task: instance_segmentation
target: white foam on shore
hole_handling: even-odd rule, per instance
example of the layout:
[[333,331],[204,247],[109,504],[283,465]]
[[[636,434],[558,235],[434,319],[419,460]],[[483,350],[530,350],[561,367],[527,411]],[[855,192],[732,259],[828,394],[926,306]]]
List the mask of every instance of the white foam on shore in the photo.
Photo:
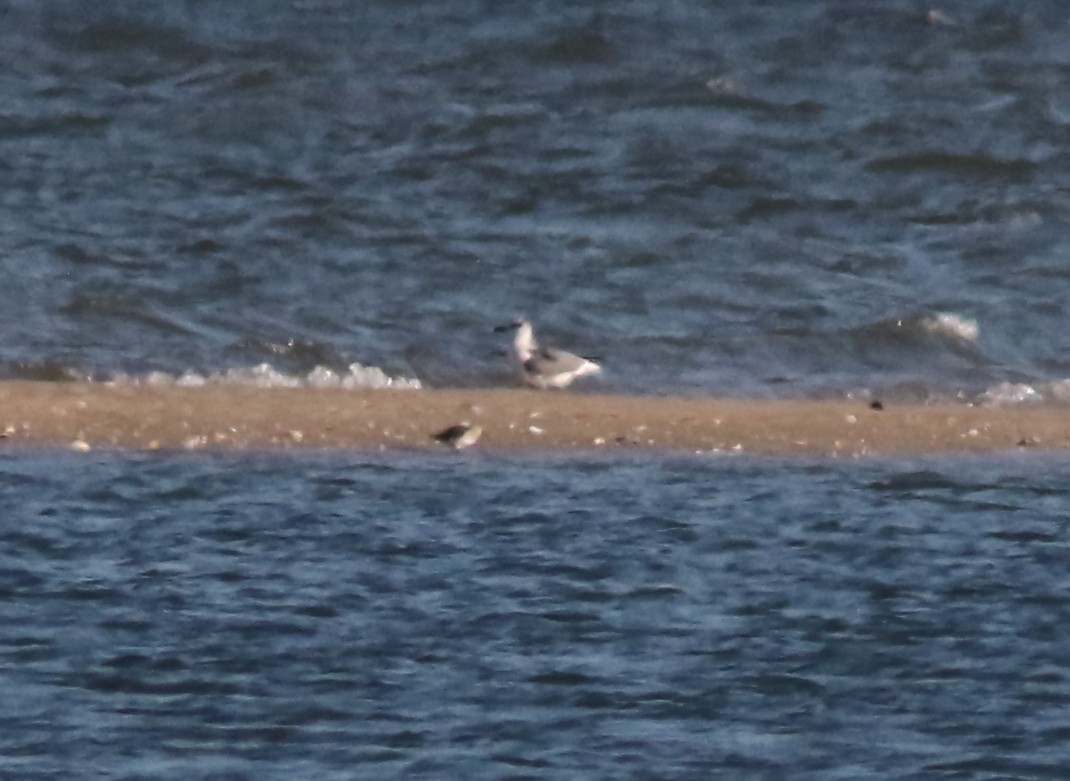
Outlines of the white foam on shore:
[[279,371],[266,362],[252,367],[232,368],[225,371],[202,374],[188,370],[180,375],[173,375],[166,372],[154,371],[144,375],[117,374],[108,380],[108,384],[159,387],[199,387],[211,385],[249,386],[263,388],[333,388],[350,390],[371,389],[418,389],[423,386],[417,378],[391,377],[378,367],[352,363],[343,371],[337,371],[319,365],[306,375],[295,375]]
[[1016,405],[1026,403],[1038,403],[1045,400],[1039,391],[1031,385],[1024,383],[1003,382],[982,392],[976,402],[982,406],[999,406]]
[[1034,384],[1004,382],[982,392],[976,402],[982,406],[1004,406],[1031,403],[1054,403],[1063,404],[1070,403],[1070,379],[1065,379]]

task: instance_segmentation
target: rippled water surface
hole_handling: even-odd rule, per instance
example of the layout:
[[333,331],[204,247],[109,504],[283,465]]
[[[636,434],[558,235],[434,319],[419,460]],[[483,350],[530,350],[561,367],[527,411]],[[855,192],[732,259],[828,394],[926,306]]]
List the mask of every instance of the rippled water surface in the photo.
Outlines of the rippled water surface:
[[0,709],[0,774],[22,779],[563,778],[1064,778],[1070,770],[1070,649],[1064,629],[1070,617],[1070,532],[1065,461],[1032,457],[861,461],[698,458],[652,460],[392,456],[28,455],[0,458],[0,645],[5,693]]
[[[495,324],[526,313],[546,340],[601,359],[606,373],[586,387],[616,392],[798,396],[879,393],[882,398],[1065,402],[1070,396],[1069,16],[1062,0],[887,2],[353,3],[334,0],[0,1],[0,377],[363,386],[394,378],[430,386],[514,385]],[[680,778],[1064,778],[1070,775],[1067,482],[1065,460],[1047,457],[858,462],[680,458],[489,458],[462,456],[7,454],[0,458],[0,775],[23,779]]]
[[1004,399],[1070,397],[1068,251],[1069,23],[1062,0],[1005,3],[950,0],[928,9],[912,0],[731,3],[350,3],[333,0],[107,2],[4,0],[0,28],[0,258],[5,278],[0,371],[19,376],[210,373],[266,365],[295,376],[357,362],[432,386],[513,383],[492,326],[523,312],[549,340],[604,359],[606,390],[788,396],[873,391],[915,400],[991,391]]

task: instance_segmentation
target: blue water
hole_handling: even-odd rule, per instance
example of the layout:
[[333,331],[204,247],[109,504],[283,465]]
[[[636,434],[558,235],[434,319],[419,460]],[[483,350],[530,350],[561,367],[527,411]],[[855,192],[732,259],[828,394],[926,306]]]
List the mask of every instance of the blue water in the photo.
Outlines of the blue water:
[[[4,275],[0,375],[46,377],[212,373],[261,365],[300,377],[321,365],[339,371],[356,361],[430,386],[515,384],[493,327],[521,313],[532,318],[547,342],[604,359],[606,372],[593,387],[618,392],[797,396],[875,393],[889,399],[977,398],[1007,382],[1054,402],[1070,396],[1070,275],[1065,262],[1070,246],[1066,9],[1062,0],[948,0],[933,10],[912,0],[626,3],[349,3],[338,0],[120,1],[6,0],[0,4],[0,267]],[[924,324],[940,313],[977,329],[932,329]]]
[[329,455],[311,456],[93,454],[4,456],[0,461],[0,645],[4,696],[0,711],[0,776],[23,779],[706,778],[1065,778],[1070,771],[1070,641],[1070,521],[1065,459],[1024,455],[978,459],[789,460],[746,458],[516,458]]
[[[495,325],[527,314],[546,342],[600,358],[606,371],[579,388],[624,393],[1056,403],[1070,399],[1070,126],[1068,18],[1063,0],[811,2],[348,3],[342,0],[0,1],[0,378],[361,384],[383,376],[442,388],[517,385]],[[488,456],[478,452],[429,456],[0,453],[0,777],[16,779],[796,779],[1065,779],[1070,773],[1066,459],[1040,455],[904,460]]]

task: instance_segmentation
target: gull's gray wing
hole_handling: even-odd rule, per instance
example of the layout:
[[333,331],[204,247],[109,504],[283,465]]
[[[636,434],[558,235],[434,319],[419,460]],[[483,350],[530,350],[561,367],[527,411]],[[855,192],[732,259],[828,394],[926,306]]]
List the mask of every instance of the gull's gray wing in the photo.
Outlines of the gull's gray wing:
[[584,358],[568,352],[551,348],[538,348],[523,365],[526,372],[534,374],[548,376],[573,372],[588,362]]

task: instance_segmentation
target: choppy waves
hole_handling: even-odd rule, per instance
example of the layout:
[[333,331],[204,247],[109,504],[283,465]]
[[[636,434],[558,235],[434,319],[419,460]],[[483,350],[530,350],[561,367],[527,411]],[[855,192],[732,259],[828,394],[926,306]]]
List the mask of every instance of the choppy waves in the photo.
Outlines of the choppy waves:
[[[834,354],[847,364],[867,364],[870,370],[838,371],[840,385],[794,380],[785,382],[778,396],[843,396],[849,398],[878,398],[905,403],[934,403],[953,402],[984,406],[1070,403],[1070,378],[1047,378],[1004,367],[986,354],[980,342],[981,327],[977,319],[960,313],[934,311],[883,319],[841,332],[774,335],[769,340],[791,342],[781,349],[794,351],[800,377],[807,372],[806,363],[826,360]],[[66,382],[73,381],[98,382],[126,386],[166,387],[239,386],[266,388],[331,388],[347,390],[386,389],[421,389],[429,386],[415,375],[391,374],[379,366],[331,361],[332,365],[304,363],[312,369],[281,368],[270,362],[210,371],[155,371],[93,374],[53,361],[8,366],[5,375],[14,379]],[[504,372],[451,378],[433,386],[515,385]],[[628,392],[628,388],[615,385],[612,377],[635,368],[620,362],[626,355],[616,354],[609,360],[610,380],[599,389],[609,392]],[[302,350],[322,357],[339,357],[321,345]],[[682,355],[698,347],[684,339],[672,348]],[[293,359],[294,345],[287,342],[286,348],[272,348],[284,359]],[[719,388],[706,389],[707,395],[723,395]],[[728,352],[735,352],[736,343],[726,340]]]
[[1067,778],[1066,706],[1070,699],[1070,641],[1060,629],[1066,611],[1067,485],[1064,459],[884,459],[856,462],[689,458],[439,458],[407,454],[340,454],[186,456],[30,453],[3,461],[0,539],[0,647],[5,663],[0,749],[6,778],[292,779],[715,778]]
[[418,389],[424,386],[416,377],[392,376],[379,367],[353,362],[343,369],[333,369],[319,364],[307,372],[285,372],[266,362],[250,367],[240,367],[202,373],[190,370],[179,373],[170,373],[160,370],[141,373],[120,372],[104,376],[98,376],[53,362],[34,363],[10,367],[6,373],[12,379],[54,382],[99,382],[123,386],[176,387],[195,387],[225,385],[267,388],[335,388],[349,390],[380,389]]
[[869,392],[891,399],[1005,404],[1066,401],[1067,301],[1066,97],[1061,12],[1051,3],[1019,8],[875,9],[857,4],[635,4],[607,13],[537,7],[524,16],[450,3],[403,21],[392,8],[309,0],[274,4],[64,4],[71,13],[48,12],[31,3],[6,3],[0,55],[15,78],[0,119],[6,192],[1,251],[10,293],[0,311],[0,377],[149,384],[347,387],[487,386],[513,383],[489,328],[519,311],[533,317],[549,343],[604,355],[605,375],[594,388],[615,393],[785,397]]
[[1038,383],[1003,382],[986,390],[976,399],[976,403],[987,406],[1006,406],[1022,404],[1047,403],[1070,404],[1070,378]]
[[155,371],[142,375],[116,374],[107,381],[112,384],[130,385],[196,387],[211,385],[231,385],[267,388],[334,388],[350,390],[365,389],[418,389],[423,386],[418,378],[392,377],[378,367],[367,366],[354,362],[341,372],[319,365],[303,376],[279,371],[268,363],[246,368],[233,368],[223,371],[204,374],[190,371],[175,375],[160,371]]
[[[1070,403],[1070,378],[1016,377],[1012,379],[998,379],[1000,374],[1028,375],[1025,370],[1005,367],[985,353],[980,343],[981,329],[977,319],[952,312],[933,312],[879,321],[850,332],[857,349],[879,351],[894,343],[905,349],[909,360],[918,361],[918,377],[928,374],[929,379],[905,380],[881,387],[877,384],[847,393],[848,397],[865,397],[886,393],[914,402],[940,402],[953,401],[982,406],[1004,406],[1046,403],[1062,404]],[[928,371],[922,372],[920,364],[937,365],[942,359],[951,359],[967,365],[977,375],[974,382],[955,382],[951,377],[943,384]]]

